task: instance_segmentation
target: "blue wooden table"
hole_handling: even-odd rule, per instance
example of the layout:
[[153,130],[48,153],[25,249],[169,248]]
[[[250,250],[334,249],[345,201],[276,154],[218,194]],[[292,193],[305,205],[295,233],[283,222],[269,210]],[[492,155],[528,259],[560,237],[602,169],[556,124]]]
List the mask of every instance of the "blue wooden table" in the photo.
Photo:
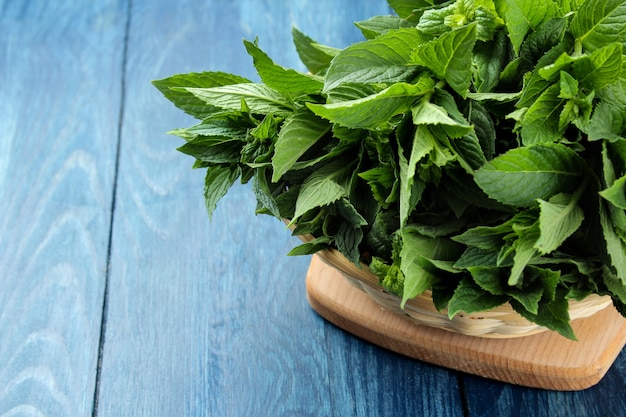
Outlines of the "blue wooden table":
[[241,40],[259,38],[259,45],[283,66],[301,68],[290,38],[293,25],[321,43],[341,48],[362,38],[352,22],[390,12],[385,1],[227,0],[72,0],[38,1],[0,0],[0,416],[508,416],[626,416],[626,353],[622,353],[602,382],[583,392],[553,392],[523,388],[461,374],[396,355],[355,338],[321,319],[306,303],[304,281],[309,259],[284,256],[298,243],[276,219],[254,216],[255,199],[249,186],[237,186],[221,203],[209,222],[202,199],[203,173],[190,167],[192,160],[174,150],[181,142],[164,132],[192,123],[152,86],[149,81],[185,71],[222,70],[257,79]]

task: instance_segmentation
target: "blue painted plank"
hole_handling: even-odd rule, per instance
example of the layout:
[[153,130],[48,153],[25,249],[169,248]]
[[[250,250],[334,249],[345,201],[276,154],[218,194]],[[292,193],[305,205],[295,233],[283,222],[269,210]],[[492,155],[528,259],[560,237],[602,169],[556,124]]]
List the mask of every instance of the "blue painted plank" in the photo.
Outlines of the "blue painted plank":
[[109,231],[121,89],[120,84],[126,3],[120,0],[80,1],[6,1],[0,2],[0,167],[0,415],[91,416],[94,397]]
[[188,125],[192,122],[169,105],[150,84],[149,80],[187,71],[220,70],[257,78],[240,40],[258,37],[260,46],[282,66],[298,66],[290,31],[292,24],[322,43],[340,48],[362,38],[352,22],[389,11],[384,1],[237,1],[185,2],[176,7],[165,1],[133,1],[128,64],[127,97],[114,228],[109,300],[98,416],[142,415],[239,416],[424,415],[456,415],[461,410],[455,374],[394,355],[356,339],[327,324],[310,309],[305,300],[304,279],[309,259],[284,256],[296,243],[282,224],[271,218],[254,216],[255,200],[248,186],[238,186],[221,202],[209,223],[202,200],[203,172],[190,170],[191,160],[173,150],[180,142],[162,133],[175,127]]
[[598,384],[584,391],[568,392],[549,391],[525,388],[496,382],[468,376],[465,380],[466,394],[470,415],[476,417],[506,416],[551,417],[591,417],[624,416],[626,412],[626,398],[623,391],[626,386],[626,349],[618,357],[613,366]]

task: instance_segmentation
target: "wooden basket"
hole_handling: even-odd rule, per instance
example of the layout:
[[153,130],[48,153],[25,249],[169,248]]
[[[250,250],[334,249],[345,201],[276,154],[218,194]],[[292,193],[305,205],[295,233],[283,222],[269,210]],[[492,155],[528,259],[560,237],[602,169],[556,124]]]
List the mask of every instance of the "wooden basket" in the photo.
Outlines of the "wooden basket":
[[[528,321],[521,316],[507,303],[488,311],[471,314],[458,314],[449,320],[446,310],[439,311],[435,308],[430,290],[407,302],[404,309],[400,308],[401,299],[395,295],[386,291],[379,285],[377,277],[372,273],[366,265],[361,264],[361,269],[351,262],[337,250],[328,249],[315,253],[325,263],[337,270],[353,285],[366,293],[385,309],[403,316],[414,323],[442,329],[466,335],[488,338],[509,338],[533,335],[547,330],[547,328]],[[590,316],[612,304],[611,297],[593,294],[581,301],[569,300],[570,321]],[[307,237],[300,236],[303,241],[308,241]]]

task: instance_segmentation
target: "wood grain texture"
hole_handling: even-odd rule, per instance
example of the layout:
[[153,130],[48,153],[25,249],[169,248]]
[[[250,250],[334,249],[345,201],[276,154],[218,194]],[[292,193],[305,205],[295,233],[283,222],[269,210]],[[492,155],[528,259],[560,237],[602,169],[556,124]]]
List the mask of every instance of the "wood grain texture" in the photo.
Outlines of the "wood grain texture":
[[626,343],[626,320],[611,306],[586,319],[576,320],[572,324],[578,340],[572,341],[550,331],[520,338],[492,339],[468,336],[423,325],[416,325],[398,314],[385,310],[368,295],[348,282],[337,269],[327,264],[318,256],[314,256],[307,273],[307,295],[310,303],[319,314],[351,333],[371,342],[411,357],[453,369],[518,385],[553,390],[582,390],[597,384],[607,371]]
[[89,416],[92,412],[105,278],[121,89],[120,85],[124,36],[125,2],[116,0],[88,1],[0,2],[0,204],[0,416]]

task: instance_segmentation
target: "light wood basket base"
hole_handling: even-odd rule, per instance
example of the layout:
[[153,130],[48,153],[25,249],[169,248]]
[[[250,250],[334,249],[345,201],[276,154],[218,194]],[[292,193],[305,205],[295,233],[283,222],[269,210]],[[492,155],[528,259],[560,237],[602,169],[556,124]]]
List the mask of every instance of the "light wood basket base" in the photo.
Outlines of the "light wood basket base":
[[317,256],[313,256],[307,275],[306,285],[308,302],[317,313],[335,325],[369,342],[415,359],[472,374],[513,384],[544,389],[569,391],[586,389],[598,383],[608,370],[626,343],[626,320],[611,306],[588,318],[575,320],[572,325],[579,341],[572,341],[550,331],[520,338],[504,339],[491,339],[463,335],[431,327],[414,324],[397,314],[386,311],[365,293],[352,285],[336,270],[322,261]]

